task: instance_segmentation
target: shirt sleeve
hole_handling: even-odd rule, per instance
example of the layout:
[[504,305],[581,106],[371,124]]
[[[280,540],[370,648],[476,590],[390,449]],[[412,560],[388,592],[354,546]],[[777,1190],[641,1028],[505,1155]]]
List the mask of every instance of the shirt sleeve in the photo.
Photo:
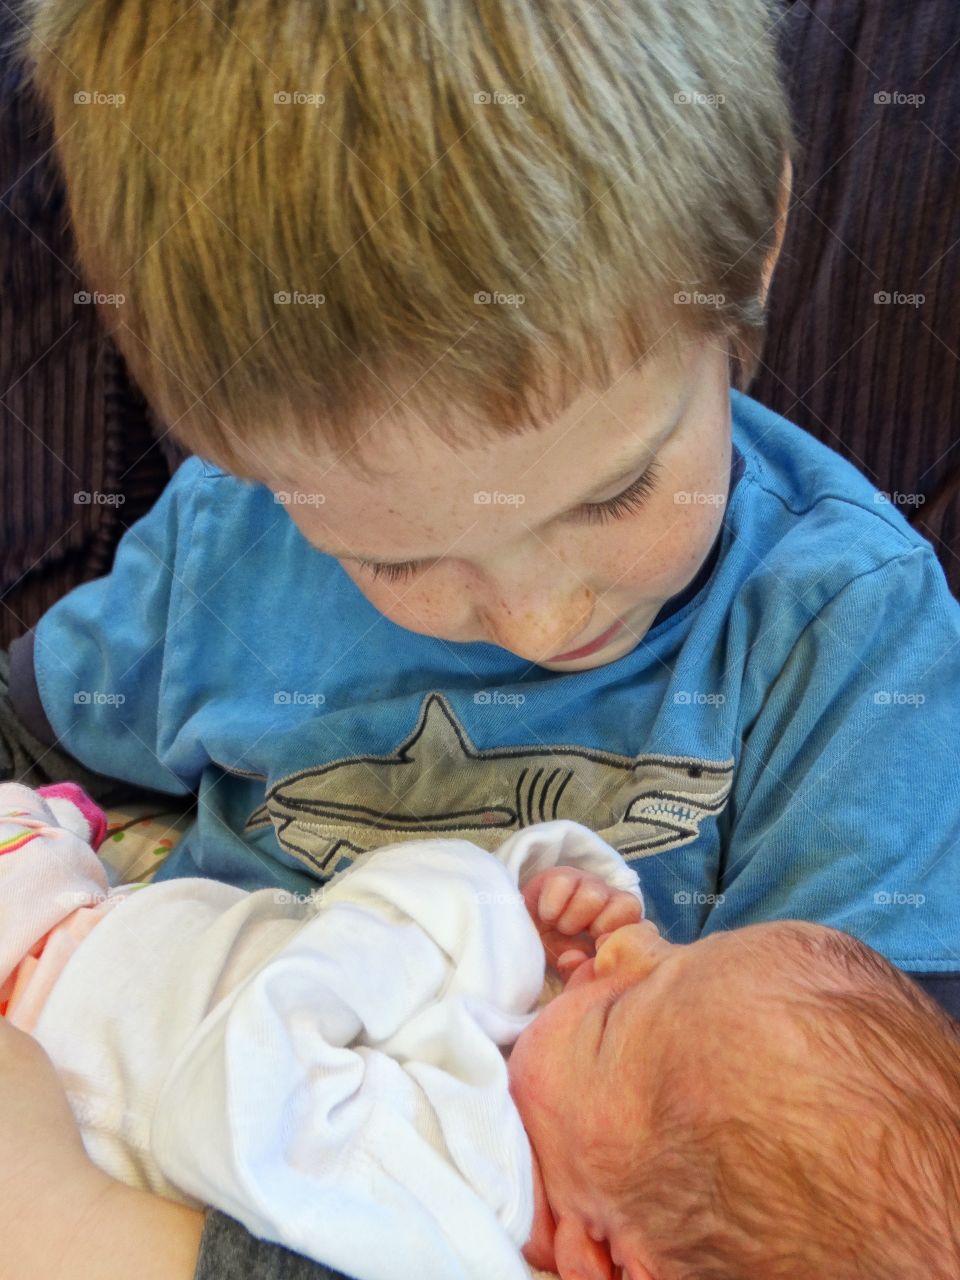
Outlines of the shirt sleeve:
[[[183,624],[178,607],[189,553],[196,492],[206,464],[192,457],[181,465],[151,510],[125,532],[118,545],[111,573],[76,587],[45,613],[36,627],[33,651],[36,691],[58,745],[94,773],[167,794],[182,795],[196,789],[205,760],[199,750],[176,737],[178,707],[185,691],[175,669],[177,628]],[[29,699],[29,691],[13,690],[14,699]],[[31,721],[25,702],[20,720]]]
[[932,549],[926,544],[903,553],[847,583],[806,625],[782,661],[776,654],[776,625],[756,641],[746,682],[757,690],[755,715],[744,725],[723,843],[718,895],[704,925],[705,934],[771,919],[799,918],[845,930],[914,975],[960,970],[960,801],[957,724],[960,707],[960,605],[951,595]]
[[[41,711],[41,721],[24,713],[22,698],[24,689],[31,690],[38,706],[32,660],[33,631],[15,640],[7,653],[0,651],[0,782],[14,781],[33,788],[66,781],[78,783],[92,799],[105,808],[121,806],[130,801],[143,799],[146,791],[128,783],[88,770],[68,752],[52,744],[57,740]],[[14,656],[19,646],[19,660],[15,687]],[[168,807],[173,802],[166,798]]]

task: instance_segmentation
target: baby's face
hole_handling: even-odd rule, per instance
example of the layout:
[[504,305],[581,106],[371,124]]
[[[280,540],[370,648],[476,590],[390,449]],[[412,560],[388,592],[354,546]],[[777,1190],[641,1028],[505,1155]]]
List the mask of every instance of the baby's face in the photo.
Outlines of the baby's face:
[[535,1153],[542,1195],[528,1257],[539,1266],[552,1267],[552,1220],[573,1214],[612,1248],[617,1229],[583,1167],[582,1154],[615,1137],[625,1147],[643,1140],[651,1125],[644,1105],[661,1068],[661,1046],[670,1045],[670,1059],[719,1062],[729,1058],[733,1070],[741,1070],[744,1050],[755,1070],[770,1072],[775,1048],[768,1037],[751,1035],[756,992],[770,987],[771,960],[781,952],[780,923],[770,923],[708,936],[688,945],[675,945],[662,938],[650,920],[612,932],[599,947],[595,959],[582,963],[559,994],[515,1042],[509,1061],[510,1087]]

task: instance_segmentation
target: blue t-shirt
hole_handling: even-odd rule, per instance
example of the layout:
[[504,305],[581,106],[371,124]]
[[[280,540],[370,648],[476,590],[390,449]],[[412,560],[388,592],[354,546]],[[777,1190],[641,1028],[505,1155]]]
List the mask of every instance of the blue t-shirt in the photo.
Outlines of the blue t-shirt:
[[44,710],[67,752],[95,771],[173,794],[199,793],[198,815],[157,878],[200,874],[250,889],[273,885],[306,892],[359,852],[386,843],[450,833],[493,849],[521,825],[569,817],[597,831],[637,868],[650,914],[672,942],[771,918],[803,918],[846,929],[910,972],[960,971],[960,796],[956,726],[960,707],[960,610],[931,547],[853,466],[798,427],[733,390],[733,489],[714,550],[688,591],[668,603],[632,653],[579,674],[547,671],[487,642],[457,643],[409,632],[379,614],[334,559],[311,548],[266,487],[238,480],[197,457],[183,463],[150,513],[124,534],[110,575],[75,588],[40,619],[35,646],[37,685]]

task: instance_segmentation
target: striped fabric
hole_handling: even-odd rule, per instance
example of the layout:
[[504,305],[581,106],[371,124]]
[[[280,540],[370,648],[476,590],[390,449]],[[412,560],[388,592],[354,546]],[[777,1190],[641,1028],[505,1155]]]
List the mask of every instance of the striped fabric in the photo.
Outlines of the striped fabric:
[[[0,647],[33,626],[46,609],[78,583],[108,573],[121,532],[150,508],[183,455],[162,434],[140,394],[128,379],[122,358],[99,326],[95,306],[73,301],[84,285],[74,268],[64,196],[49,149],[52,134],[33,97],[21,91],[19,68],[3,46],[18,22],[11,6],[0,4]],[[119,495],[123,503],[78,502],[77,493]]]
[[[935,547],[954,593],[960,595],[960,6],[951,0],[798,0],[784,7],[779,40],[803,153],[795,167],[793,200],[784,247],[771,290],[771,317],[763,364],[748,393],[847,456],[886,494],[924,497],[923,504],[902,503],[900,509]],[[921,306],[875,303],[875,293],[925,295]],[[875,94],[925,95],[923,105],[875,101]]]

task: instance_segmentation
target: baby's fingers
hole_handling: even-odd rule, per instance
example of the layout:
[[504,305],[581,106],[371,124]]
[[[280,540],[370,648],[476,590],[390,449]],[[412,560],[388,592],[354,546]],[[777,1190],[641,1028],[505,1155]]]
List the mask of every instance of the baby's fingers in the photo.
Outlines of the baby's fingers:
[[636,896],[625,891],[618,891],[613,894],[608,903],[588,926],[595,940],[600,934],[612,932],[624,926],[637,923],[643,919],[643,906]]
[[564,979],[585,960],[592,958],[595,950],[593,940],[588,934],[570,936],[553,930],[548,930],[541,936],[547,961]]
[[578,884],[562,913],[553,923],[558,931],[565,934],[577,934],[591,927],[594,921],[603,911],[610,898],[611,890],[603,881],[593,875],[584,875]]
[[580,873],[573,868],[551,868],[551,869],[538,875],[528,883],[523,892],[528,909],[541,928],[552,925],[564,911],[579,882]]

